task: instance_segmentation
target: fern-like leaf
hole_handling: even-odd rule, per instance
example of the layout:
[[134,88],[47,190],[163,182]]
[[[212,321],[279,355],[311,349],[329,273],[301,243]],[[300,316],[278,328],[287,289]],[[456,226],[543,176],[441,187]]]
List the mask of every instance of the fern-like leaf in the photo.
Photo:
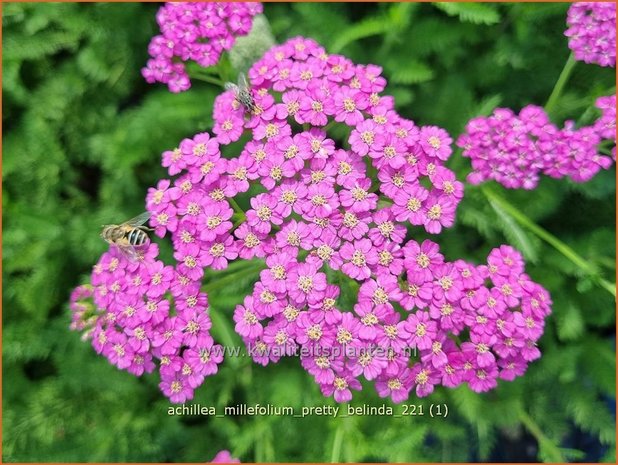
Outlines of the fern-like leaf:
[[500,20],[500,15],[495,5],[483,3],[475,3],[471,2],[467,3],[435,2],[434,5],[446,13],[450,16],[457,16],[462,21],[477,24],[483,24],[488,25],[497,24]]
[[429,66],[421,62],[412,59],[410,60],[404,59],[405,63],[393,71],[390,81],[397,84],[404,84],[406,85],[415,84],[430,80],[434,77],[434,73]]

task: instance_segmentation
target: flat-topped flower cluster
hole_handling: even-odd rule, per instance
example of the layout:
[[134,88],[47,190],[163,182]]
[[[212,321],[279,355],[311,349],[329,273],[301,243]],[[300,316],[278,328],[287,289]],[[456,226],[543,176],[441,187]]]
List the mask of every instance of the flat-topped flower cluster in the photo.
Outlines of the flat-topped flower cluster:
[[[451,139],[445,130],[434,126],[419,127],[396,113],[392,97],[381,95],[387,83],[377,65],[357,65],[341,55],[330,55],[313,40],[298,37],[272,49],[249,70],[251,100],[240,98],[230,89],[215,99],[213,136],[205,131],[182,141],[177,148],[163,153],[163,163],[172,179],[163,179],[147,194],[147,207],[156,236],[172,236],[176,266],[166,267],[156,260],[156,248],[137,276],[128,262],[124,266],[124,295],[135,280],[147,283],[141,298],[147,307],[153,272],[162,275],[155,298],[169,295],[174,305],[159,301],[165,309],[151,340],[172,340],[171,364],[161,364],[162,389],[174,403],[188,399],[205,374],[197,360],[208,360],[211,372],[220,360],[213,360],[206,297],[199,289],[205,268],[224,269],[235,259],[263,261],[264,268],[252,291],[234,311],[235,326],[257,363],[273,363],[302,347],[301,364],[317,381],[323,393],[341,402],[351,399],[351,390],[360,389],[359,376],[374,382],[379,394],[401,403],[414,388],[418,396],[428,395],[437,384],[453,387],[466,382],[478,393],[495,387],[498,378],[512,379],[525,371],[528,362],[540,356],[536,345],[551,304],[548,293],[525,274],[521,254],[507,246],[491,251],[487,265],[475,266],[461,261],[447,262],[433,241],[415,242],[411,224],[435,235],[453,225],[456,208],[463,195],[463,186],[443,164],[451,154]],[[92,276],[99,295],[108,295],[114,283],[108,263],[114,255],[110,251],[102,260],[103,276]],[[358,290],[358,298],[352,309],[342,307],[340,296],[343,286]],[[249,139],[235,154],[227,154],[244,135]],[[97,305],[110,314],[108,298],[97,297]],[[192,329],[204,330],[203,340],[193,340]],[[187,301],[194,303],[188,319],[185,315]],[[121,319],[111,325],[126,332]],[[153,343],[153,356],[161,359],[158,348]],[[419,357],[411,357],[409,349],[417,350]],[[246,212],[238,205],[247,203]]]
[[572,121],[567,121],[562,129],[551,123],[547,114],[541,107],[530,105],[522,109],[518,115],[508,108],[497,108],[491,116],[474,118],[466,125],[466,132],[458,138],[457,145],[463,148],[463,156],[471,159],[473,171],[467,178],[468,182],[476,184],[493,179],[508,188],[534,189],[538,184],[541,174],[556,178],[568,177],[575,182],[587,182],[601,170],[610,168],[615,160],[615,145],[613,149],[613,158],[599,153],[599,144],[605,140],[615,142],[616,135],[615,128],[615,96],[600,97],[595,104],[602,111],[602,115],[593,125],[576,128]]
[[211,322],[207,312],[208,305],[206,293],[200,292],[200,280],[193,280],[178,272],[177,267],[167,266],[157,258],[159,252],[157,244],[151,243],[139,251],[138,259],[133,261],[114,247],[102,255],[98,263],[94,266],[89,285],[78,287],[71,296],[71,309],[73,313],[72,329],[84,331],[84,338],[91,340],[96,352],[106,357],[112,364],[137,376],[154,371],[156,359],[161,379],[160,388],[172,402],[181,403],[192,398],[194,389],[203,383],[205,377],[215,374],[224,357],[222,347],[215,344],[210,334]]
[[166,84],[171,92],[181,92],[190,88],[191,83],[183,62],[194,61],[204,68],[217,64],[223,52],[232,49],[236,37],[246,35],[251,31],[253,17],[263,10],[262,4],[257,2],[168,2],[158,10],[157,19],[161,34],[152,38],[148,48],[150,57],[145,68],[142,69],[142,74],[148,83],[160,82]]
[[616,57],[616,2],[576,2],[571,5],[568,11],[567,18],[568,29],[564,33],[569,38],[568,45],[573,52],[576,60],[600,65],[606,67],[615,67]]

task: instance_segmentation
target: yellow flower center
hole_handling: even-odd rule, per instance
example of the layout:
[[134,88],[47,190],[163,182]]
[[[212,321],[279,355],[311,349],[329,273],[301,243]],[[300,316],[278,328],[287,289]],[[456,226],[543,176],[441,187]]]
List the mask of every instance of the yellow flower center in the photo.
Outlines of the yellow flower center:
[[207,226],[209,229],[213,229],[220,225],[222,221],[221,217],[217,216],[212,216],[207,219]]
[[330,260],[331,257],[334,252],[334,251],[330,246],[326,245],[322,245],[320,246],[319,246],[316,252],[319,258],[323,260]]
[[225,251],[225,247],[222,243],[217,243],[210,247],[210,252],[213,257],[222,257]]
[[298,285],[301,290],[306,293],[310,292],[313,287],[313,279],[309,276],[300,276],[298,280]]
[[249,311],[246,311],[243,317],[244,322],[250,325],[252,325],[258,323],[258,320],[256,315],[252,312],[248,310]]
[[336,377],[333,383],[334,387],[339,391],[347,389],[348,385],[347,381],[343,378],[339,377]]
[[439,220],[442,214],[442,209],[440,205],[438,204],[434,204],[429,210],[427,214],[428,217],[432,220]]
[[431,147],[435,149],[439,149],[441,145],[440,139],[439,138],[435,136],[430,136],[427,141]]
[[420,252],[417,257],[416,262],[421,268],[426,268],[430,265],[430,260],[429,256],[424,253]]
[[276,296],[271,292],[267,290],[265,290],[261,292],[260,297],[260,301],[263,303],[272,303],[276,300]]
[[382,250],[384,251],[380,251],[378,256],[379,258],[379,264],[383,266],[389,266],[392,262],[394,259],[393,255],[388,251],[386,250]]
[[388,302],[388,295],[384,289],[380,287],[378,287],[374,292],[372,298],[374,304],[384,304]]
[[286,104],[286,109],[289,115],[293,115],[292,116],[296,114],[300,108],[300,104],[296,101],[293,101]]
[[249,248],[253,248],[259,245],[260,241],[255,234],[251,233],[250,233],[245,237],[244,244],[245,246]]
[[297,194],[293,191],[283,191],[281,198],[282,202],[286,203],[287,204],[292,204],[296,202],[297,198]]
[[426,327],[423,323],[419,323],[416,328],[415,333],[417,337],[422,337],[426,335]]
[[354,187],[351,192],[353,197],[356,201],[360,201],[366,199],[368,195],[367,191],[359,187]]
[[366,260],[365,256],[362,251],[356,250],[353,254],[351,262],[356,266],[360,267],[365,266],[366,262]]
[[322,329],[320,325],[316,324],[317,325],[312,325],[307,331],[307,335],[311,340],[316,341],[320,339],[322,335]]
[[365,144],[369,145],[373,144],[375,135],[372,131],[365,131],[361,133],[361,139]]
[[278,135],[279,134],[279,130],[278,126],[272,123],[269,123],[266,127],[265,132],[265,136],[269,139],[274,137]]
[[285,268],[281,265],[275,265],[271,270],[272,273],[275,279],[280,280],[286,279],[286,275]]
[[337,332],[337,342],[341,344],[346,344],[352,341],[353,337],[351,333],[346,329],[342,328],[340,328]]
[[358,225],[360,221],[354,213],[350,212],[347,212],[344,214],[343,225],[349,228],[353,228]]
[[261,221],[269,221],[271,217],[272,213],[271,209],[268,207],[264,205],[263,205],[258,208],[258,209],[256,213],[258,217]]
[[408,210],[412,212],[417,212],[421,207],[421,201],[414,197],[408,200],[407,205],[406,205]]
[[378,323],[378,319],[376,315],[372,313],[367,313],[362,319],[361,317],[361,321],[364,325],[368,326],[372,326]]
[[416,384],[421,385],[423,385],[427,383],[429,379],[428,375],[428,371],[425,369],[423,369],[416,375],[415,380]]
[[215,165],[213,162],[209,161],[207,161],[201,166],[200,170],[203,175],[206,175],[211,172]]
[[401,389],[403,385],[399,379],[398,378],[394,378],[389,380],[388,379],[387,385],[390,390],[397,390]]

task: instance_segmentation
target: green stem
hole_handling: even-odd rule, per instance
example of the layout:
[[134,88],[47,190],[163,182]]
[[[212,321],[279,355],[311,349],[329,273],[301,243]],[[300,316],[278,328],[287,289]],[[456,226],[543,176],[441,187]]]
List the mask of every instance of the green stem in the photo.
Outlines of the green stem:
[[246,218],[242,217],[240,217],[240,218],[236,220],[232,227],[232,230],[234,230],[240,226],[241,224],[245,222]]
[[544,434],[538,424],[523,409],[519,409],[519,419],[526,428],[535,438],[539,444],[539,446],[544,446],[544,450],[547,452],[551,461],[555,463],[564,463],[565,459],[557,446],[548,438]]
[[235,200],[236,199],[230,198],[228,200],[230,204],[234,210],[240,217],[243,221],[246,217],[245,213]]
[[333,119],[333,120],[328,123],[323,129],[323,131],[327,132],[330,130],[339,123]]
[[341,451],[344,435],[344,429],[341,423],[337,428],[333,442],[333,447],[331,455],[330,463],[339,463],[340,459]]
[[190,78],[199,80],[213,84],[218,85],[216,86],[224,87],[225,85],[223,81],[214,77],[202,74],[198,75],[193,73],[190,77]]
[[[216,339],[218,336],[220,342],[225,346],[231,348],[238,346],[234,339],[234,332],[230,326],[228,319],[230,315],[222,315],[217,311],[210,310],[210,315],[213,325],[212,331]],[[237,368],[240,364],[240,361],[238,357],[233,357],[229,355],[225,358],[230,360],[230,364],[233,368]]]
[[576,63],[576,61],[572,53],[571,53],[568,58],[562,71],[545,105],[545,109],[547,113],[551,113],[562,93],[567,82]]
[[211,283],[204,285],[202,288],[203,291],[209,294],[215,290],[225,286],[234,282],[241,278],[250,274],[250,272],[261,271],[264,267],[264,263],[260,261],[255,263],[240,270],[226,275],[225,276],[215,280]]
[[597,269],[588,261],[575,252],[572,248],[550,233],[532,221],[518,209],[485,185],[480,188],[488,200],[497,204],[504,210],[510,214],[519,224],[526,228],[553,247],[573,263],[589,275],[597,280],[599,284],[616,298],[616,285],[606,280],[599,275]]

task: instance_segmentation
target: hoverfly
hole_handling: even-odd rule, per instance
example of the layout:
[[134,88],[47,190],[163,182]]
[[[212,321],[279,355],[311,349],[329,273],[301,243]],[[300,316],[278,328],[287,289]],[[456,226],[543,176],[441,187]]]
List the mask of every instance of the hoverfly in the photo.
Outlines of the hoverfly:
[[138,249],[148,244],[150,240],[146,232],[153,230],[143,225],[151,216],[150,212],[145,212],[119,225],[104,225],[100,236],[108,243],[117,247],[120,252],[133,262],[139,258]]
[[256,108],[255,102],[251,93],[251,89],[244,73],[239,73],[238,79],[238,83],[236,84],[230,82],[226,82],[224,86],[226,90],[233,90],[235,95],[236,100],[250,113],[254,112]]

